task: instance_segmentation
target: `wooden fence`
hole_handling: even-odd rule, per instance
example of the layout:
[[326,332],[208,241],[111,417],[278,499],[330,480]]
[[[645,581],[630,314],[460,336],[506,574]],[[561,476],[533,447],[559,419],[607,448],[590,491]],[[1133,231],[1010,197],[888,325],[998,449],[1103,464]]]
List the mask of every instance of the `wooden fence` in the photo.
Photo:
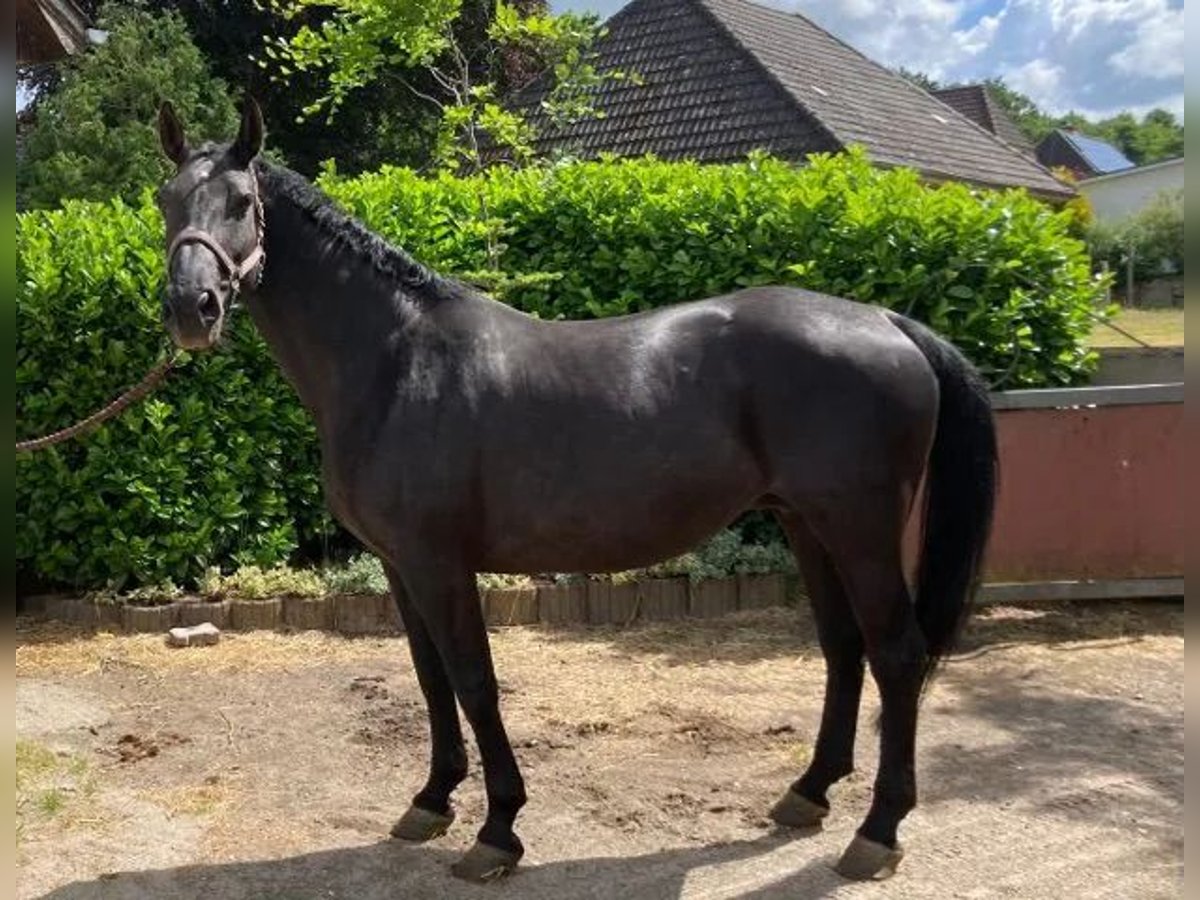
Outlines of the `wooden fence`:
[[999,438],[1001,477],[995,525],[988,553],[985,596],[994,599],[1020,599],[1182,595],[1184,567],[1184,385],[1169,384],[1005,392],[993,395]]
[[[802,591],[798,577],[775,575],[749,575],[695,582],[685,578],[659,579],[620,584],[600,580],[582,579],[563,584],[488,590],[481,593],[485,619],[489,625],[542,624],[555,625],[627,625],[635,622],[717,617],[737,611],[795,604]],[[211,622],[221,629],[242,630],[287,628],[331,630],[351,635],[400,632],[401,626],[394,604],[389,595],[334,595],[318,598],[286,597],[263,600],[186,600],[151,606],[110,603],[70,597],[28,598],[25,613],[104,630],[134,633],[162,633],[171,627]]]

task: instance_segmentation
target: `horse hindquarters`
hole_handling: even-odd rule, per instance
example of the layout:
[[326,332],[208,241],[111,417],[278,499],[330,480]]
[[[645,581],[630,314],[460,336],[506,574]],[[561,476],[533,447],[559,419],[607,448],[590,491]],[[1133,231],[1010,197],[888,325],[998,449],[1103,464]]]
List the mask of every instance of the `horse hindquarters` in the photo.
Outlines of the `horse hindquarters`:
[[[815,599],[819,624],[839,586],[845,597],[844,615],[852,613],[881,701],[880,759],[871,808],[838,866],[843,874],[860,879],[890,873],[903,853],[895,837],[900,822],[916,804],[915,735],[920,694],[938,659],[950,650],[967,611],[991,521],[995,487],[995,435],[986,390],[977,374],[956,350],[924,328],[897,316],[891,321],[920,351],[938,383],[938,403],[928,459],[926,513],[917,598],[911,598],[903,570],[902,538],[919,472],[896,467],[894,478],[856,489],[850,484],[835,494],[802,497],[803,523],[837,574]],[[851,629],[843,628],[835,654],[830,653],[827,621],[821,638],[829,669],[829,690],[819,746],[812,769],[793,788],[809,802],[822,803],[821,787],[844,772],[854,735],[851,723],[832,721],[837,716],[854,717],[856,693],[852,670],[845,658],[853,640]],[[914,440],[929,428],[928,416],[916,416],[911,424]],[[808,578],[814,553],[805,564],[804,553],[797,554]]]

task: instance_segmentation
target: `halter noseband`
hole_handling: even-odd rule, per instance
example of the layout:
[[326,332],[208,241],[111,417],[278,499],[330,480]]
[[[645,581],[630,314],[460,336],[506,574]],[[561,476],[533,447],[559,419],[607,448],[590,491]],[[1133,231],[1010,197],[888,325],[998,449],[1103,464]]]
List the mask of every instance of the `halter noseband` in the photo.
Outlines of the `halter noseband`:
[[213,253],[225,276],[221,286],[227,288],[234,298],[240,290],[242,280],[257,269],[255,285],[261,280],[261,266],[265,259],[264,239],[265,223],[264,211],[256,177],[250,169],[255,216],[256,244],[252,251],[240,264],[235,262],[228,252],[207,232],[201,229],[190,227],[182,229],[171,242],[167,256],[167,271],[172,268],[174,259],[181,247],[190,243],[200,244]]

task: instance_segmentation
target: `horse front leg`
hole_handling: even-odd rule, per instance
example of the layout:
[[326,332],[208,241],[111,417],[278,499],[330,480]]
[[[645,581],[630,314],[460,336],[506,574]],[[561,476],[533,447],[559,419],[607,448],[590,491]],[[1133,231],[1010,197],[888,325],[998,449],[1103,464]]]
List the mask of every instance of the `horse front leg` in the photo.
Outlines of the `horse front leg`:
[[454,691],[442,660],[426,625],[410,601],[402,581],[394,569],[388,568],[387,572],[392,594],[403,621],[416,674],[428,707],[431,741],[430,773],[424,786],[415,796],[410,807],[391,830],[392,836],[407,841],[424,842],[445,834],[455,818],[450,800],[452,792],[467,776],[467,759]]
[[[403,572],[412,603],[439,654],[457,699],[475,734],[484,771],[488,806],[487,817],[474,846],[451,868],[454,875],[471,881],[490,881],[512,871],[525,851],[512,826],[526,799],[524,783],[499,712],[499,693],[480,601],[473,572],[425,567]],[[423,558],[435,558],[434,552]]]

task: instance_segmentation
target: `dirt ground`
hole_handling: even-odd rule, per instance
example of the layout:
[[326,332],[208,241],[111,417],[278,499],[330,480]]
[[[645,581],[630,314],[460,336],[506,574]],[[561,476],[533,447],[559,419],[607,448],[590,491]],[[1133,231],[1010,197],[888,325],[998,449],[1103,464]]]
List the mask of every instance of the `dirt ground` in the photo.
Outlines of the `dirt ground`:
[[227,635],[218,647],[168,650],[157,637],[96,635],[19,622],[17,655],[19,898],[462,898],[1087,897],[1182,897],[1184,768],[1182,603],[1146,602],[987,610],[972,622],[961,653],[949,664],[925,702],[919,744],[920,804],[901,829],[908,855],[894,879],[877,885],[845,883],[830,867],[867,808],[875,760],[874,693],[865,698],[856,774],[833,790],[833,811],[821,833],[805,836],[772,832],[764,813],[802,768],[811,750],[823,682],[820,654],[804,611],[776,610],[712,620],[628,628],[508,628],[492,634],[506,717],[531,797],[517,824],[529,852],[519,871],[505,882],[480,888],[453,880],[447,868],[482,823],[483,791],[476,758],[457,798],[459,819],[448,835],[428,846],[404,846],[386,835],[426,773],[426,720],[403,638],[349,639],[312,633]]

